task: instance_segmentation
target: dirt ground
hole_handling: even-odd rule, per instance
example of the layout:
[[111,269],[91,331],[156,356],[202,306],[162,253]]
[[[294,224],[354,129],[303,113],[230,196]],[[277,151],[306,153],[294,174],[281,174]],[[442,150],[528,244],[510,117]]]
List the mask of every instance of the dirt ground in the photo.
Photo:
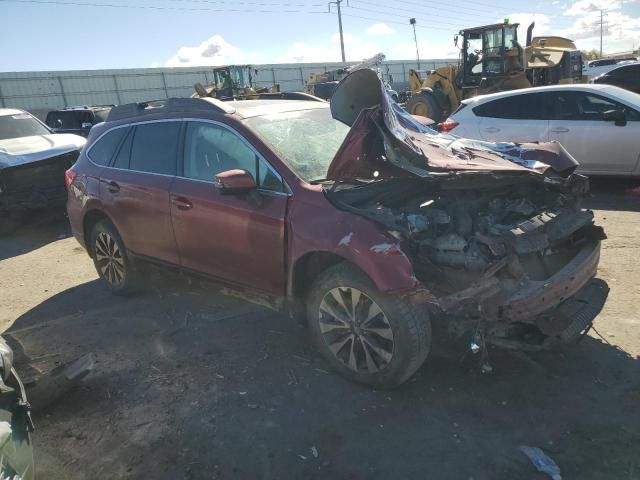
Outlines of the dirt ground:
[[186,278],[164,272],[149,274],[147,288],[136,297],[114,298],[99,283],[91,261],[69,233],[63,215],[41,217],[0,243],[0,325],[43,369],[90,351],[97,355],[97,367],[82,384],[36,416],[35,451],[38,479],[313,479],[544,479],[518,450],[519,445],[541,446],[560,466],[565,479],[640,479],[640,286],[640,195],[631,192],[626,182],[595,182],[595,193],[588,203],[609,235],[603,246],[599,275],[611,288],[608,303],[596,322],[597,334],[594,330],[580,344],[561,351],[517,355],[492,348],[493,374],[481,374],[474,357],[460,362],[461,352],[433,355],[410,382],[394,391],[377,391],[355,385],[332,373],[310,347],[305,329],[278,313],[219,294],[211,285],[190,285]]

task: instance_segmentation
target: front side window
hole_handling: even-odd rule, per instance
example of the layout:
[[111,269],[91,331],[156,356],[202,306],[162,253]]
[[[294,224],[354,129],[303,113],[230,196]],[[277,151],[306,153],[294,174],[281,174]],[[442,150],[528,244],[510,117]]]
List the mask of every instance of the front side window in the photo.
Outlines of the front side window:
[[0,140],[50,134],[51,132],[32,116],[27,113],[18,113],[16,114],[0,116]]
[[207,181],[213,181],[216,175],[221,172],[234,169],[240,169],[248,171],[253,177],[258,187],[264,190],[283,192],[283,181],[267,162],[263,159],[238,135],[225,127],[204,122],[188,122],[185,135],[184,156],[184,176],[188,178]]
[[329,167],[332,161],[350,129],[347,125],[333,118],[329,108],[319,108],[315,109],[277,113],[254,117],[246,120],[247,124],[270,146],[296,175],[306,181],[310,181],[325,178]]
[[174,121],[168,122],[157,122],[137,125],[133,137],[133,142],[131,147],[130,170],[168,175],[176,175],[176,160],[180,122]]
[[555,118],[559,120],[594,121],[603,120],[603,116],[604,112],[612,110],[619,110],[624,112],[628,121],[639,121],[639,114],[633,109],[615,101],[601,96],[579,92],[564,92],[557,95],[555,103],[556,109],[556,113]]

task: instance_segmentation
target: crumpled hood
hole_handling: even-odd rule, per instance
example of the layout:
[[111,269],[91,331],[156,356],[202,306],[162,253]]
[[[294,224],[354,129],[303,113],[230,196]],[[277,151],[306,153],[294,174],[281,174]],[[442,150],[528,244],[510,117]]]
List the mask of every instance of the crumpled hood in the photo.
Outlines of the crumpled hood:
[[86,142],[86,139],[80,136],[72,134],[49,134],[47,135],[42,135],[0,140],[0,169],[29,163],[49,158],[82,148]]
[[417,121],[388,96],[382,83],[375,72],[369,69],[362,69],[351,73],[340,82],[331,99],[331,111],[334,118],[350,126],[350,130],[328,169],[327,177],[334,180],[352,178],[382,178],[386,176],[411,175],[425,176],[454,171],[474,171],[543,173],[551,167],[558,175],[569,176],[579,164],[558,142],[536,143],[494,143],[460,138],[452,135],[438,133]]

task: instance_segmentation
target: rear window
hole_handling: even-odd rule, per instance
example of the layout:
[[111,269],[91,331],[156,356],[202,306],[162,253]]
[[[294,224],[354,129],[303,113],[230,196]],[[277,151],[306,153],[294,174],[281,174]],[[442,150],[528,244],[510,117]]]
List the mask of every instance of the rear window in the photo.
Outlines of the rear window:
[[138,171],[169,175],[176,175],[176,162],[178,139],[178,135],[180,128],[180,122],[171,122],[161,122],[138,125],[135,130],[131,152],[130,169]]
[[113,157],[121,141],[128,129],[126,128],[117,128],[108,132],[97,141],[90,149],[88,153],[89,158],[95,163],[99,165],[108,165]]
[[52,111],[47,114],[46,123],[50,128],[59,129],[72,129],[76,130],[81,128],[82,123],[93,123],[93,117],[91,111],[76,110],[78,111]]

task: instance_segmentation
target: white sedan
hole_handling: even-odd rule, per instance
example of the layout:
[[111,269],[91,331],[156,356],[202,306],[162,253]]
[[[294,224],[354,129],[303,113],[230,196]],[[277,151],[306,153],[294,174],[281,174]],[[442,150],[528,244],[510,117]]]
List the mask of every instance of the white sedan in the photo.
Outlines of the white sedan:
[[441,126],[441,130],[458,136],[494,142],[515,142],[558,141],[567,149],[580,164],[579,173],[595,175],[616,175],[640,177],[640,95],[614,86],[599,84],[573,84],[530,88],[479,96],[463,101],[461,105]]

